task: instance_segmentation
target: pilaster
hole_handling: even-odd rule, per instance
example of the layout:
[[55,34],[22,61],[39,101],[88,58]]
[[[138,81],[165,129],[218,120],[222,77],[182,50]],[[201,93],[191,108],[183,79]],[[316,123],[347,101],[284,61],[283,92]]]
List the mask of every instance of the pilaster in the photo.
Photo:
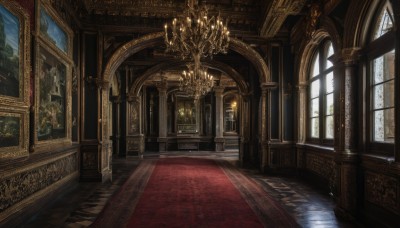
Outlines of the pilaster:
[[214,139],[215,145],[215,151],[224,151],[224,140],[225,142],[223,135],[223,123],[224,125],[223,118],[223,93],[225,88],[222,86],[214,86],[213,90],[214,90],[215,97],[216,103],[215,102],[216,116],[216,126],[215,124],[216,130],[216,134]]
[[261,151],[259,156],[260,164],[260,169],[265,173],[271,166],[270,140],[271,139],[270,132],[270,126],[271,126],[270,122],[271,118],[270,113],[270,103],[271,89],[276,87],[276,83],[272,83],[268,84],[266,83],[261,86],[261,98],[260,107],[261,111],[260,115],[261,123],[261,128],[259,134],[260,141],[259,142]]
[[120,111],[121,97],[119,96],[115,96],[111,98],[113,106],[112,108],[113,110],[113,133],[112,137],[113,147],[113,154],[118,155],[119,155],[120,151],[119,153],[120,144],[119,146],[120,134],[120,130],[121,132],[120,125]]
[[167,93],[168,85],[165,77],[162,74],[161,78],[161,82],[157,83],[157,87],[159,94],[159,136],[158,140],[159,146],[159,151],[162,152],[167,151]]
[[141,122],[142,118],[141,103],[141,97],[135,96],[127,95],[127,114],[126,112],[127,120],[126,126],[127,132],[126,138],[127,145],[126,156],[127,158],[134,157],[142,157],[144,152],[144,136],[142,133],[142,126]]
[[332,192],[336,198],[337,203],[335,212],[343,217],[352,218],[355,216],[357,208],[357,170],[359,162],[357,147],[357,133],[358,129],[357,110],[357,73],[359,58],[359,48],[348,48],[342,50],[336,59],[337,68],[334,73],[335,87],[335,97],[334,101],[335,111],[335,152],[336,174],[331,183]]

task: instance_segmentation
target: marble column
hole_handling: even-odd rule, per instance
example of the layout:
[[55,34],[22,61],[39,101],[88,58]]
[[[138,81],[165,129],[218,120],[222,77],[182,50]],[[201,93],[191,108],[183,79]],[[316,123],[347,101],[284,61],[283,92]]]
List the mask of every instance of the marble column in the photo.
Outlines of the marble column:
[[348,48],[343,50],[338,54],[335,72],[334,71],[335,89],[335,97],[334,101],[335,111],[335,143],[334,147],[335,151],[336,172],[331,176],[330,181],[331,189],[337,201],[335,212],[343,217],[347,217],[351,218],[356,215],[357,205],[357,169],[359,162],[357,147],[357,137],[356,132],[360,130],[358,129],[357,110],[357,96],[356,89],[357,87],[359,48]]
[[299,84],[296,88],[297,92],[296,113],[298,113],[298,118],[295,118],[296,124],[295,122],[295,127],[297,130],[297,134],[296,143],[297,141],[296,150],[297,162],[296,166],[298,170],[298,171],[302,170],[306,168],[306,160],[305,156],[306,154],[304,145],[306,138],[307,133],[306,129],[307,119],[306,113],[307,111],[305,107],[307,107],[307,85],[305,84]]
[[159,118],[159,136],[158,140],[159,146],[159,151],[162,152],[167,151],[167,91],[168,87],[166,79],[162,76],[161,75],[161,80],[162,81],[157,84],[157,88],[159,93],[159,108],[158,112]]
[[214,89],[215,96],[216,122],[215,126],[215,130],[216,134],[214,139],[215,145],[215,151],[224,151],[224,143],[223,130],[224,125],[223,116],[223,97],[224,87],[220,86],[214,86],[213,91]]

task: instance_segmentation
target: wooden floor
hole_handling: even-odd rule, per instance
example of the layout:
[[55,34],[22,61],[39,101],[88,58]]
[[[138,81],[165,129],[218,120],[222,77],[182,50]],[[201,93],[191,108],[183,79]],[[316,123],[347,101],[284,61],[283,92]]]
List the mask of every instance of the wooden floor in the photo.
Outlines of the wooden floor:
[[[87,227],[94,221],[97,215],[102,209],[111,195],[122,185],[129,175],[139,164],[140,160],[128,160],[120,158],[116,158],[113,162],[113,182],[101,184],[99,183],[78,183],[65,191],[65,193],[49,204],[23,225],[23,227]],[[333,212],[334,204],[328,193],[311,186],[310,184],[292,177],[282,177],[263,175],[254,170],[242,170],[248,175],[262,185],[264,190],[274,197],[296,220],[303,227],[359,227],[352,223],[339,220]],[[193,152],[188,152],[149,153],[145,154],[144,159],[152,159],[161,157],[176,156],[203,156],[218,159],[225,159],[230,161],[234,164],[238,158],[237,153],[233,152],[220,153],[199,151]]]

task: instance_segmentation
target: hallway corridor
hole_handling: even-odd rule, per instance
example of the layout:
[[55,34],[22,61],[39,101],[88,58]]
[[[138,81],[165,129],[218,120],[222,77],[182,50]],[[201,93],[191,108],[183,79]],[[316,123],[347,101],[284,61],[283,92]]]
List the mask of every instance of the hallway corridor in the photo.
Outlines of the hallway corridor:
[[[107,201],[121,186],[139,164],[141,160],[128,160],[121,158],[115,158],[113,162],[113,182],[101,184],[99,183],[79,183],[69,188],[64,194],[59,196],[53,203],[48,205],[23,225],[23,227],[87,227],[94,221],[105,205]],[[327,192],[321,191],[309,184],[292,177],[279,177],[260,174],[255,170],[249,170],[241,169],[241,171],[259,183],[265,191],[281,204],[284,209],[291,214],[298,223],[303,227],[358,227],[355,225],[341,221],[336,218],[333,211],[334,204]],[[235,165],[238,160],[237,153],[231,152],[219,153],[211,152],[200,151],[196,152],[178,152],[156,153],[145,153],[144,159],[156,159],[168,157],[188,156],[193,157],[205,157],[215,159],[224,159]]]

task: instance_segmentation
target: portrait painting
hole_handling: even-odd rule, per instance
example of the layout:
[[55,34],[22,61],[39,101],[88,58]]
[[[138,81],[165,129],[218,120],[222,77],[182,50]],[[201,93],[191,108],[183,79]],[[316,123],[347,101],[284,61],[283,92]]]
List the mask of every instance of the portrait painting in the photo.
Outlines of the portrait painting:
[[38,108],[37,139],[38,141],[63,138],[66,137],[66,82],[67,68],[65,63],[61,62],[60,59],[55,56],[42,47],[39,48],[39,49],[38,80]]
[[0,95],[5,96],[19,98],[21,95],[20,85],[22,76],[20,68],[20,22],[17,16],[13,15],[7,8],[0,4]]
[[68,53],[68,36],[67,34],[52,17],[48,14],[44,8],[40,8],[40,16],[39,20],[40,30],[40,34],[48,41],[65,53]]

